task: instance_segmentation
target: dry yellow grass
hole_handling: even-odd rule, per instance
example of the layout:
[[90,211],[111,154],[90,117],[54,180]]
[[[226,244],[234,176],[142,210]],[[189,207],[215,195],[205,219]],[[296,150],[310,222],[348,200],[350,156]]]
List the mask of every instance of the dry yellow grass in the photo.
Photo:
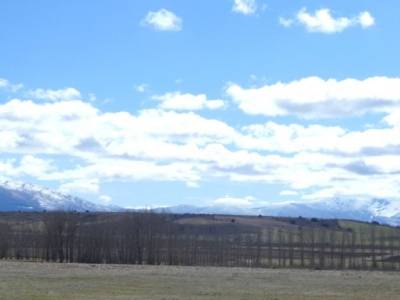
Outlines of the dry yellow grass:
[[310,299],[357,299],[361,300],[380,299],[400,299],[400,273],[382,272],[286,270],[230,268],[185,267],[155,266],[57,264],[18,262],[10,262],[2,261],[0,265],[0,299],[35,299],[39,300],[54,299],[68,300],[73,299],[91,299],[102,300],[121,299],[166,300],[215,299],[228,300],[248,299],[252,300],[271,299],[279,300]]

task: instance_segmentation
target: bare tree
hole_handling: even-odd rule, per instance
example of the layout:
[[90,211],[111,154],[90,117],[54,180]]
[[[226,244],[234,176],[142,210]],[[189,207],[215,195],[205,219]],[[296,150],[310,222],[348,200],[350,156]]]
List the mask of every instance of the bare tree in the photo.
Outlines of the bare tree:
[[5,223],[0,223],[0,259],[5,258],[8,256],[9,246],[9,233],[11,229],[9,225]]

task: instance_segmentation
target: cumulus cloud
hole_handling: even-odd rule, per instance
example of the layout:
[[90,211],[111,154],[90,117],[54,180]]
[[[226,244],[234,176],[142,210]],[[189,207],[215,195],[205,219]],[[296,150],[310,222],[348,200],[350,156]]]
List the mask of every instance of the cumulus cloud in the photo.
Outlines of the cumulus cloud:
[[[14,158],[10,159],[0,158],[0,178],[15,178],[31,176],[39,180],[58,182],[62,191],[101,195],[101,182],[149,180],[168,182],[183,182],[189,187],[201,185],[202,181],[216,179],[267,184],[278,184],[284,187],[281,197],[302,197],[311,199],[319,197],[349,196],[370,197],[377,195],[380,188],[385,188],[385,196],[396,197],[400,180],[400,118],[398,78],[373,77],[365,80],[324,80],[317,78],[306,79],[288,83],[277,83],[254,89],[246,89],[232,84],[227,91],[243,110],[268,115],[296,115],[302,117],[339,116],[346,115],[350,116],[376,111],[386,113],[379,127],[356,130],[343,127],[317,124],[288,124],[271,122],[248,124],[242,127],[234,127],[219,119],[207,118],[187,109],[193,110],[211,108],[206,105],[210,100],[205,96],[192,95],[194,103],[184,109],[179,101],[170,108],[159,108],[141,110],[136,112],[107,112],[95,107],[93,103],[80,100],[38,101],[16,99],[0,104],[0,151]],[[220,205],[227,204],[245,205],[256,202],[249,198],[224,197],[215,202]],[[156,100],[160,106],[169,99]]]
[[360,25],[364,28],[367,28],[372,26],[375,25],[375,20],[373,16],[367,11],[363,11],[365,12],[360,13],[358,17],[358,21]]
[[55,169],[50,159],[43,159],[36,157],[32,155],[26,155],[22,157],[22,158],[19,165],[18,170],[20,173],[41,179],[42,178],[46,177],[46,173],[47,174]]
[[330,9],[325,8],[317,10],[313,13],[310,13],[306,8],[302,8],[297,14],[294,19],[288,18],[280,18],[279,21],[280,24],[285,27],[289,27],[295,24],[303,25],[309,32],[314,32],[325,33],[329,34],[341,32],[350,27],[360,26],[365,29],[375,25],[375,20],[371,13],[367,11],[363,11],[354,17],[334,17],[332,14]]
[[300,194],[296,191],[290,190],[284,190],[280,192],[280,195],[283,196],[297,196]]
[[[3,162],[2,167],[11,176],[27,175],[46,180],[63,180],[62,190],[97,191],[97,180],[142,180],[181,181],[192,187],[207,177],[224,177],[234,181],[248,181],[283,184],[293,189],[326,188],[338,180],[358,182],[359,178],[367,176],[397,176],[400,166],[393,163],[394,159],[387,159],[384,152],[369,156],[364,150],[400,146],[400,129],[394,127],[361,131],[349,131],[342,128],[317,125],[304,126],[296,124],[286,125],[271,122],[249,125],[237,130],[218,120],[204,118],[191,112],[186,113],[158,110],[144,110],[135,115],[126,112],[112,113],[101,112],[90,104],[79,101],[36,103],[29,101],[13,100],[0,106],[0,135],[9,136],[8,146],[1,151],[24,155],[20,162]],[[43,161],[31,154],[77,158],[78,164],[66,168],[56,169],[51,161]],[[369,171],[379,169],[379,173]]]
[[54,90],[50,89],[39,89],[33,90],[28,92],[28,96],[38,100],[55,101],[74,100],[81,99],[81,95],[80,91],[74,88],[67,88],[63,89]]
[[9,80],[2,78],[0,78],[0,89],[1,89],[12,92],[16,92],[22,89],[23,87],[23,85],[21,84],[14,84],[9,81]]
[[215,199],[213,203],[214,205],[231,206],[250,206],[255,202],[255,198],[251,196],[249,196],[241,198],[235,197],[226,196],[219,198]]
[[150,11],[141,22],[142,26],[147,26],[159,31],[181,31],[183,23],[182,19],[172,12],[166,9],[161,9],[157,11]]
[[54,164],[52,160],[47,158],[40,158],[33,155],[28,154],[24,154],[18,159],[14,158],[0,161],[0,171],[2,174],[2,180],[12,178],[16,178],[24,176],[28,176],[33,177],[40,180],[45,180],[48,178],[48,174],[52,172],[57,170],[57,168]]
[[256,0],[234,0],[232,11],[238,13],[245,15],[252,15],[256,13],[258,8]]
[[311,200],[328,199],[336,198],[337,199],[350,199],[353,201],[357,200],[380,199],[399,199],[399,191],[398,186],[400,181],[398,176],[392,176],[390,177],[384,176],[373,177],[373,184],[371,184],[371,178],[367,177],[360,179],[336,182],[334,180],[331,184],[304,195],[303,198]]
[[175,93],[165,93],[167,94],[153,96],[153,99],[161,102],[162,103],[158,106],[163,109],[176,110],[189,110],[197,110],[208,109],[213,110],[223,108],[225,105],[224,101],[219,99],[213,100],[208,99],[205,94],[200,94],[196,95],[188,93],[173,92]]
[[4,181],[8,180],[8,179],[19,175],[19,173],[17,169],[16,168],[16,163],[15,159],[3,159],[5,160],[0,160],[0,180]]
[[[47,177],[55,179],[74,180],[88,178],[127,178],[132,180],[151,179],[183,181],[192,185],[201,178],[199,174],[205,168],[200,161],[209,161],[208,154],[212,150],[207,145],[217,143],[225,143],[234,138],[235,130],[221,121],[206,119],[192,113],[177,113],[172,111],[154,110],[143,110],[137,116],[126,112],[112,113],[103,113],[94,108],[91,103],[80,101],[69,101],[37,103],[15,99],[0,105],[0,136],[7,137],[7,145],[1,144],[0,149],[12,153],[32,153],[70,156],[82,159],[85,166],[64,172],[50,172]],[[203,158],[197,160],[196,156]]]
[[84,178],[86,179],[79,179],[75,180],[65,183],[61,184],[59,188],[60,192],[68,194],[75,193],[84,194],[82,195],[93,194],[98,194],[100,189],[99,184],[99,180],[95,178],[90,179]]
[[384,117],[383,121],[388,124],[392,126],[400,126],[400,108],[395,108],[397,109],[394,109],[389,112],[388,111],[388,115]]
[[241,147],[251,149],[267,150],[272,152],[291,153],[306,151],[311,151],[315,152],[322,151],[329,151],[344,150],[340,141],[344,140],[348,132],[344,129],[338,126],[323,126],[318,124],[306,126],[295,124],[279,124],[271,121],[263,124],[255,124],[244,126],[242,129],[243,135],[237,140]]
[[280,82],[263,86],[258,88],[244,88],[236,84],[230,84],[226,90],[227,94],[239,105],[240,109],[249,114],[256,115],[276,116],[295,115],[304,118],[327,118],[362,115],[371,112],[384,112],[400,106],[400,78],[380,77],[371,77],[363,80],[353,79],[352,78],[341,80],[331,79],[325,80],[318,77],[308,77],[302,79],[286,83]]

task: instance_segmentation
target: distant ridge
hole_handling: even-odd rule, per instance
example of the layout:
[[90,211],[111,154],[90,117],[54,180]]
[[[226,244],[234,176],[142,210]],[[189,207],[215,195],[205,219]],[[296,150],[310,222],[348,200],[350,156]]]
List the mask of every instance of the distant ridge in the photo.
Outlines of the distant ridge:
[[[386,199],[354,200],[335,199],[313,202],[286,201],[284,202],[272,202],[262,206],[254,207],[227,205],[214,205],[204,206],[182,205],[167,207],[152,208],[152,210],[158,212],[164,212],[182,214],[188,213],[197,214],[216,214],[239,215],[257,215],[287,217],[300,217],[334,219],[347,219],[371,222],[372,221],[398,226],[400,225],[400,203]],[[116,206],[109,206],[97,204],[41,186],[18,182],[6,181],[0,183],[0,211],[73,211],[112,212],[123,211],[123,208]]]
[[41,211],[45,210],[52,211],[113,211],[121,210],[119,207],[100,205],[85,200],[40,186],[18,182],[6,181],[0,183],[0,211]]
[[213,214],[250,215],[278,216],[281,217],[299,217],[333,219],[347,219],[371,222],[375,221],[396,226],[400,225],[400,204],[396,202],[383,199],[374,199],[362,201],[337,199],[314,202],[284,202],[272,203],[258,207],[238,207],[226,205],[196,206],[184,205],[155,209],[158,211],[162,211],[174,213]]

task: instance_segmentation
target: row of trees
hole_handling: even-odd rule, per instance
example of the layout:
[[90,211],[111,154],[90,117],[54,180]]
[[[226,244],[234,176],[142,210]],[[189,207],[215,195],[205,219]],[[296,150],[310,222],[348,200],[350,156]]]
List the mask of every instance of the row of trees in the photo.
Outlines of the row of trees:
[[18,222],[0,222],[0,258],[23,259],[58,262],[139,264],[198,265],[262,267],[289,267],[331,269],[400,269],[400,236],[399,231],[371,224],[363,229],[355,230],[345,230],[338,228],[327,228],[320,226],[257,227],[237,224],[232,220],[231,224],[220,224],[200,225],[180,224],[174,215],[149,213],[92,214],[65,213],[42,213],[34,216],[34,220],[26,221],[24,215],[20,215]]

